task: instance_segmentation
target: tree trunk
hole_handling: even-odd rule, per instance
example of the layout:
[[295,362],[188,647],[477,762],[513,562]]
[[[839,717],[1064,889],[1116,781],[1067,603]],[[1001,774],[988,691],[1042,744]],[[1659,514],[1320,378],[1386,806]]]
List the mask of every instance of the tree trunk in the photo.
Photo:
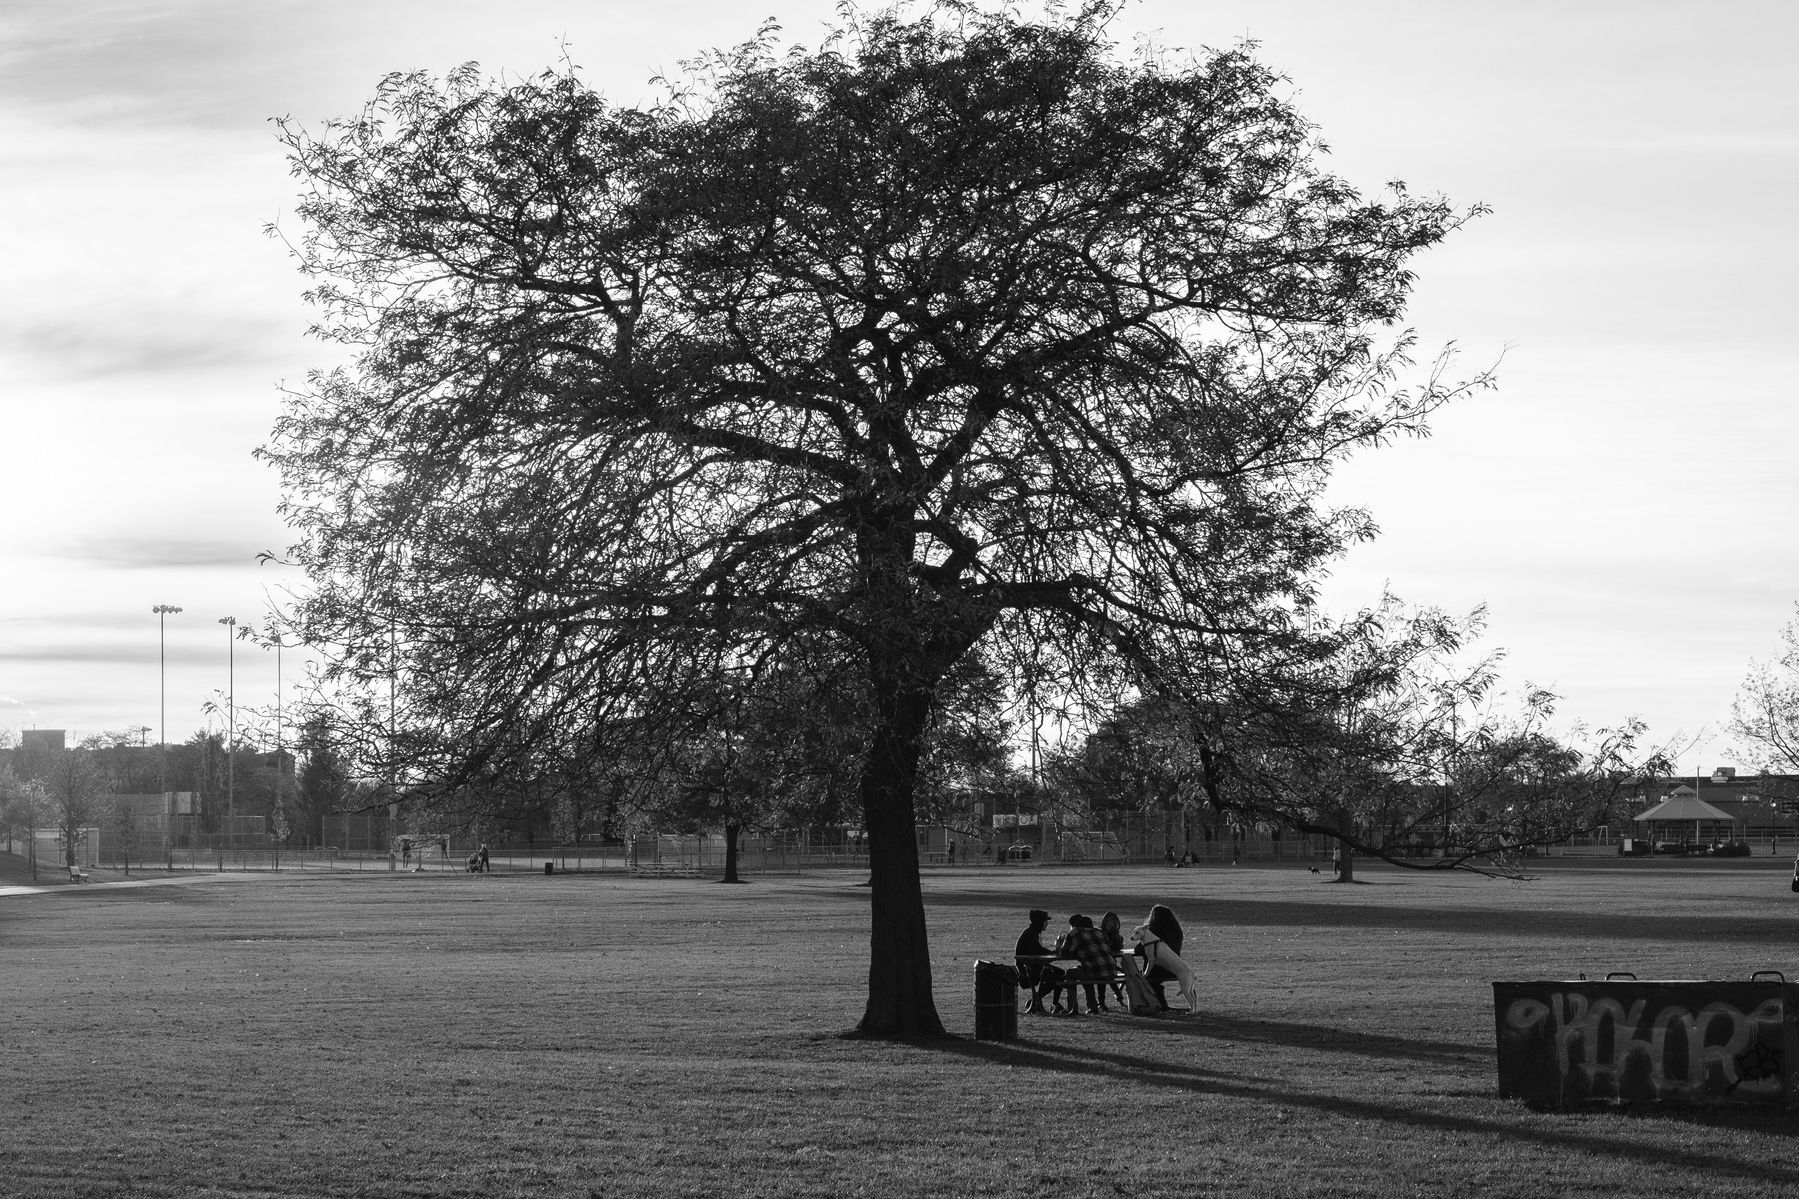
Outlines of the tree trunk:
[[866,1036],[917,1037],[947,1035],[935,1009],[915,831],[914,794],[920,744],[930,705],[930,692],[890,681],[884,686],[877,669],[875,683],[878,718],[860,784],[869,848],[871,895],[870,967],[867,1006],[856,1031]]
[[725,854],[724,875],[720,882],[729,883],[738,883],[742,881],[738,874],[738,848],[740,828],[737,824],[726,824],[724,828],[725,844]]

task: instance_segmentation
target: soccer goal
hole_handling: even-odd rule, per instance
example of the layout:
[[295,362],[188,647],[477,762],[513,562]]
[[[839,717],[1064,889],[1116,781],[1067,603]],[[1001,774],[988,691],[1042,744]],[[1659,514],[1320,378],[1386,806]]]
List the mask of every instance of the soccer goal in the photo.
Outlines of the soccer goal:
[[398,835],[394,839],[394,854],[400,861],[402,868],[423,872],[428,865],[443,867],[457,865],[451,855],[450,840],[448,834],[411,833]]

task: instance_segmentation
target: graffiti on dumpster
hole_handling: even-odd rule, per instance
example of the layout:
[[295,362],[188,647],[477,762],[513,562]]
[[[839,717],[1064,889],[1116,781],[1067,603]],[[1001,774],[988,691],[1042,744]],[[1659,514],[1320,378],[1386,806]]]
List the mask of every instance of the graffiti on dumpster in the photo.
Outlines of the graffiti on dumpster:
[[1563,1100],[1593,1099],[1640,1100],[1692,1099],[1703,1095],[1738,1097],[1777,1096],[1781,1093],[1783,1004],[1779,998],[1767,998],[1746,1012],[1731,1002],[1716,999],[1693,1008],[1670,995],[1605,995],[1570,989],[1513,998],[1502,1013],[1501,1036],[1537,1059],[1541,1070],[1549,1065],[1541,1059],[1551,1055]]
[[1782,1066],[1780,1050],[1761,1042],[1756,1042],[1734,1058],[1737,1071],[1737,1079],[1728,1089],[1733,1090],[1745,1082],[1753,1082],[1779,1078]]

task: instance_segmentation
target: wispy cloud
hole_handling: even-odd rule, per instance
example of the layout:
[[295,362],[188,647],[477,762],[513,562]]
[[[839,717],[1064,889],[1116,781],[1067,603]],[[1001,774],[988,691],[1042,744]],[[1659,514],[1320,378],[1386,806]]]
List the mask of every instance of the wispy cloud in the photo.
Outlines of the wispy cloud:
[[1743,130],[1689,130],[1637,136],[1576,138],[1563,142],[1566,146],[1580,150],[1659,155],[1671,154],[1694,155],[1790,155],[1799,152],[1799,135],[1790,129]]
[[0,94],[13,103],[54,113],[57,121],[77,124],[144,123],[218,127],[247,124],[243,97],[265,85],[272,59],[284,57],[282,31],[302,8],[291,0],[260,0],[254,6],[225,0],[93,0],[74,6],[62,0],[12,0],[0,22]]
[[0,662],[17,663],[35,663],[122,664],[152,662],[157,661],[157,645],[151,638],[144,647],[125,645],[108,640],[90,641],[50,641],[20,644],[0,644]]
[[237,538],[196,537],[102,536],[80,537],[51,551],[57,556],[103,567],[126,570],[208,568],[223,566],[249,566],[255,562],[257,553],[265,547]]
[[198,314],[188,311],[186,320],[160,319],[123,323],[46,319],[8,320],[0,329],[0,361],[10,360],[17,375],[66,379],[93,379],[130,375],[166,375],[282,362],[282,350],[296,342],[294,331],[267,321],[196,319]]

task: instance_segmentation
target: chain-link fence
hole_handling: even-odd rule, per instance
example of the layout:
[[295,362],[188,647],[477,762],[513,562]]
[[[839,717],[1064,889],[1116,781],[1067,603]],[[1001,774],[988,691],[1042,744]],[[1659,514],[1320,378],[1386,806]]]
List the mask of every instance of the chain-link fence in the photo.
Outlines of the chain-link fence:
[[[920,863],[928,868],[1051,865],[1082,866],[1269,864],[1322,865],[1331,861],[1337,846],[1331,838],[1201,824],[1177,810],[1068,820],[1049,813],[993,818],[997,827],[923,826],[916,832]],[[165,838],[143,837],[129,853],[130,867],[214,871],[466,871],[482,843],[477,836],[421,830],[401,831],[382,813],[327,818],[324,846],[280,847],[263,831],[190,833],[169,844]],[[488,843],[491,870],[559,871],[722,874],[727,857],[723,833],[701,834],[648,834],[625,840],[560,843],[526,840]],[[744,831],[737,840],[738,869],[746,874],[868,868],[867,840],[857,828],[833,827],[768,832]],[[1616,853],[1610,837],[1594,837],[1550,853]],[[125,866],[125,854],[103,844],[92,864],[116,869]],[[1773,844],[1756,852],[1779,852]]]

